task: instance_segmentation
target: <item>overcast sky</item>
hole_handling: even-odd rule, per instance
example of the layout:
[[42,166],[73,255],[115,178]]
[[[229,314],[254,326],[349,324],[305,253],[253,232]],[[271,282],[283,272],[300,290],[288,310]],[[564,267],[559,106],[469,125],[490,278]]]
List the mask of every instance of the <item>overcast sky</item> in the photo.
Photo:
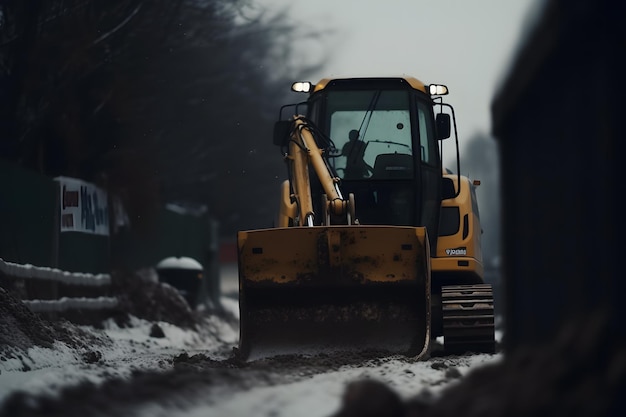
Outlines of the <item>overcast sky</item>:
[[333,31],[325,38],[303,45],[312,62],[320,59],[322,50],[330,50],[331,54],[323,70],[309,80],[314,82],[324,77],[390,75],[412,75],[426,83],[441,83],[449,86],[450,94],[445,100],[455,107],[460,138],[462,142],[479,133],[491,134],[490,105],[498,83],[505,74],[523,35],[546,0],[385,0],[379,1],[353,0],[251,0],[271,12],[287,8],[293,23],[297,23],[308,29]]

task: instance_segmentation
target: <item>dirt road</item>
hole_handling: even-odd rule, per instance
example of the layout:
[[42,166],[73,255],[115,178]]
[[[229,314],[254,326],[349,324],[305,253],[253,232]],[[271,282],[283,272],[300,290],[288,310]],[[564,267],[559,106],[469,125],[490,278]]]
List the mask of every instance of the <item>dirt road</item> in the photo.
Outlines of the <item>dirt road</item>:
[[[340,410],[347,385],[364,381],[376,385],[368,396],[399,402],[415,398],[430,399],[446,387],[460,381],[468,372],[486,363],[499,361],[499,355],[468,355],[415,361],[410,358],[395,356],[381,357],[374,353],[309,356],[288,356],[245,363],[237,359],[238,331],[236,289],[232,287],[234,269],[230,268],[223,283],[222,312],[186,311],[176,299],[180,296],[171,288],[153,285],[139,289],[127,288],[128,294],[138,301],[149,298],[154,306],[167,305],[171,311],[152,311],[143,304],[128,307],[134,314],[87,326],[77,326],[67,322],[51,322],[37,318],[7,292],[2,292],[0,372],[0,416],[166,416],[287,416],[322,417],[331,415]],[[132,291],[141,291],[140,297]]]

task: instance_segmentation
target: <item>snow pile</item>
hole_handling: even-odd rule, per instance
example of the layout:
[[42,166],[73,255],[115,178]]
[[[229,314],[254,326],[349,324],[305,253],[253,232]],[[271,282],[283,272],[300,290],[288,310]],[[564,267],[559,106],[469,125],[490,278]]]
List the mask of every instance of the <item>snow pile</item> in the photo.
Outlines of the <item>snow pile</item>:
[[[238,339],[237,320],[232,311],[223,311],[219,316],[200,311],[192,312],[176,290],[166,285],[142,281],[133,276],[116,276],[112,284],[120,299],[120,307],[111,319],[103,321],[95,321],[89,325],[77,325],[64,320],[49,321],[42,319],[7,291],[0,287],[0,406],[12,394],[22,392],[54,395],[62,389],[88,381],[97,384],[107,380],[119,378],[125,379],[140,371],[168,370],[174,368],[174,358],[182,352],[200,352],[219,359],[227,358]],[[233,303],[225,302],[225,308],[233,308]]]

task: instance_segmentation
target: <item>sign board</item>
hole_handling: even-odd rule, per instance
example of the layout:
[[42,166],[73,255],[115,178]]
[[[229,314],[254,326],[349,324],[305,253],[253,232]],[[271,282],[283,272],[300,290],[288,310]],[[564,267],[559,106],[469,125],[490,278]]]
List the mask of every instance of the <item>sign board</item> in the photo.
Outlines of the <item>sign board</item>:
[[109,215],[107,193],[93,184],[77,179],[66,177],[58,177],[54,179],[59,183],[60,195],[60,232],[79,232],[109,236]]

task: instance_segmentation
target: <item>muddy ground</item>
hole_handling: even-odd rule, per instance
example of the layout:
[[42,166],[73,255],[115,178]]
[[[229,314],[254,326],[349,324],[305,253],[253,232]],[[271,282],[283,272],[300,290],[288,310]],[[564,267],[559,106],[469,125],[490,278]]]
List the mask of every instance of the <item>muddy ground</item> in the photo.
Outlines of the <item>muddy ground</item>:
[[[502,362],[477,369],[457,384],[449,388],[437,399],[421,393],[405,401],[389,387],[377,381],[358,381],[349,386],[343,394],[343,405],[335,417],[398,416],[524,416],[535,415],[574,416],[613,416],[626,415],[622,397],[626,390],[626,345],[614,337],[603,316],[599,315],[565,329],[550,346],[516,352],[506,356]],[[220,389],[240,389],[299,380],[349,364],[357,365],[376,357],[378,353],[327,355],[312,357],[288,356],[246,363],[239,360],[235,350],[224,360],[215,360],[201,354],[191,356],[183,354],[173,358],[174,368],[166,372],[136,372],[130,380],[113,379],[98,385],[87,382],[63,390],[59,396],[33,398],[32,394],[16,393],[9,396],[0,410],[1,417],[40,416],[125,416],[139,404],[166,398],[170,401],[190,400],[197,395],[219,395]],[[35,315],[10,293],[0,288],[0,356],[15,354],[16,348],[23,349],[33,346],[50,346],[56,339],[82,351],[85,362],[98,363],[98,345],[107,341],[96,339],[65,320],[48,320]],[[122,308],[115,313],[116,321],[123,325],[130,315],[155,321],[166,321],[181,327],[192,328],[201,324],[199,313],[190,311],[172,289],[155,283],[139,282],[126,275],[114,277],[116,292],[120,295]],[[209,311],[202,314],[228,314],[220,311]],[[153,330],[158,338],[158,325]]]

